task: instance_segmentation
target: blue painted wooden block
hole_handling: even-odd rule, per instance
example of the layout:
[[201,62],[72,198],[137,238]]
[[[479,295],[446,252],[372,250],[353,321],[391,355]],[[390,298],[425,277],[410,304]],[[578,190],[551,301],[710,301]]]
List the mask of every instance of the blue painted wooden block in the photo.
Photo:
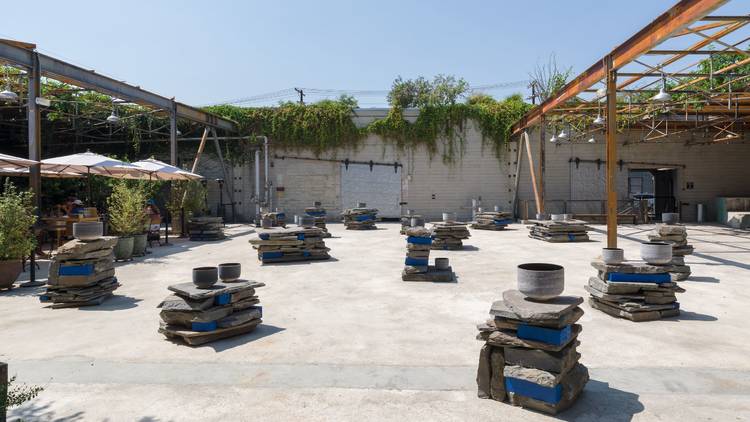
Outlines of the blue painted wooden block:
[[418,237],[410,236],[408,237],[407,238],[407,243],[418,244],[430,245],[432,242],[432,238],[430,237]]
[[297,234],[297,240],[300,240],[301,241],[305,239],[305,237],[304,233],[301,233]]
[[277,214],[277,219],[284,219],[285,217],[285,213],[281,212],[280,212],[278,213]]
[[201,332],[206,332],[213,331],[217,329],[217,324],[216,320],[211,322],[195,322],[191,323],[191,329],[192,331]]
[[217,305],[226,305],[230,303],[231,299],[231,294],[229,293],[225,293],[214,297],[214,304]]
[[608,281],[615,282],[626,282],[649,283],[655,283],[659,284],[664,283],[671,282],[671,278],[669,273],[649,274],[614,273],[608,273]]
[[275,259],[283,257],[283,253],[281,252],[276,251],[272,252],[263,252],[261,255],[261,259]]
[[303,256],[305,257],[309,257],[311,255],[309,251],[303,251]]
[[531,340],[559,346],[568,342],[572,334],[571,325],[568,325],[560,329],[557,329],[541,327],[524,324],[519,324],[517,331],[517,336],[521,339]]
[[326,211],[309,211],[305,213],[309,216],[317,217],[326,216]]
[[374,220],[374,216],[370,215],[362,215],[356,217],[356,221],[362,222],[363,221],[367,221]]
[[513,222],[512,221],[511,219],[500,219],[498,220],[493,220],[494,224],[497,225],[507,225]]
[[429,259],[427,258],[421,259],[423,258],[418,258],[406,257],[405,261],[405,265],[412,266],[425,266],[429,265]]
[[571,234],[568,234],[568,238],[570,241],[574,241],[575,239],[575,235]]
[[94,264],[83,264],[79,265],[69,265],[61,266],[59,269],[58,275],[63,276],[86,276],[90,275],[94,273]]
[[268,240],[270,239],[270,235],[267,233],[262,233],[258,235],[261,240]]
[[553,404],[557,404],[562,399],[562,385],[559,384],[554,387],[547,387],[541,386],[532,382],[516,378],[506,377],[505,379],[506,389],[508,392],[512,392],[521,396],[527,397]]
[[51,300],[50,296],[43,295],[39,296],[39,297],[40,302],[47,302]]

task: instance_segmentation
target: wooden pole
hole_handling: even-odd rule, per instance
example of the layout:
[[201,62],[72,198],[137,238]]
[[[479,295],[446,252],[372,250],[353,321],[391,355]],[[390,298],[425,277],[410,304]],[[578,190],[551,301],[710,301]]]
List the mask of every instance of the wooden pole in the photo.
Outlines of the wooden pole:
[[538,208],[540,213],[545,213],[545,164],[546,160],[545,155],[545,144],[546,146],[545,137],[546,132],[545,129],[545,120],[543,114],[540,119],[540,152],[538,169],[539,175],[539,204]]
[[535,168],[533,160],[529,137],[527,132],[524,130],[523,137],[523,141],[525,142],[525,146],[529,162],[529,166],[532,186],[534,191],[537,213],[542,213],[542,209],[540,207],[541,200],[538,189],[536,179]]
[[616,69],[613,68],[612,56],[606,56],[605,61],[607,72],[606,137],[606,178],[607,200],[607,247],[612,248],[617,248],[617,215],[618,211],[617,200],[616,178],[617,154],[617,141],[616,137],[617,127],[616,105],[617,76]]
[[200,157],[201,157],[202,153],[204,150],[207,139],[209,133],[209,129],[207,126],[204,130],[195,159],[191,170],[194,174],[196,172]]
[[518,203],[518,191],[520,183],[520,178],[522,154],[522,150],[523,138],[519,137],[517,148],[516,166],[515,175],[514,192],[513,203],[513,212],[516,217],[521,214],[520,213],[517,207]]

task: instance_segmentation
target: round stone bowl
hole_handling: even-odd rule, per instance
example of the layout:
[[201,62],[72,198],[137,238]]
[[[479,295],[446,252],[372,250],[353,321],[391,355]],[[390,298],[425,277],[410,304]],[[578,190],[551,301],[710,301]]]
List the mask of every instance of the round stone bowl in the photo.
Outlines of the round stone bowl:
[[564,268],[559,265],[547,263],[527,263],[517,266],[517,278],[518,290],[528,298],[540,301],[545,301],[553,299],[559,296],[564,291]]
[[321,206],[323,204],[319,201],[314,201],[313,206],[316,207],[316,208]]
[[100,238],[103,234],[103,222],[83,222],[73,223],[73,236],[77,239],[84,241],[94,240]]
[[602,259],[605,264],[612,265],[618,265],[624,262],[624,253],[623,249],[617,248],[602,248]]
[[315,222],[314,217],[305,215],[298,217],[298,225],[307,228],[313,227]]
[[537,213],[535,216],[537,221],[544,221],[548,219],[548,218],[547,214],[543,213]]
[[452,222],[456,220],[456,213],[452,212],[443,212],[442,214],[442,218],[443,222]]
[[241,274],[241,263],[223,263],[218,266],[218,278],[225,282],[232,281],[239,279]]
[[449,258],[443,258],[445,257],[441,258],[435,258],[435,265],[436,269],[441,270],[447,270],[449,267]]
[[500,206],[495,205],[493,209],[494,209],[494,212],[500,212]]
[[366,208],[367,204],[363,202],[358,202],[356,205],[357,208]]
[[211,287],[218,282],[218,267],[197,267],[193,269],[193,283],[199,288],[207,289]]
[[564,221],[565,219],[565,214],[551,214],[550,218],[552,222],[553,221]]
[[643,242],[640,246],[640,253],[643,260],[649,264],[656,265],[662,265],[669,264],[672,259],[672,244],[665,242],[653,241],[655,242]]
[[679,221],[679,213],[662,213],[662,222],[665,224],[677,224]]
[[569,213],[565,213],[567,214],[563,214],[563,218],[566,222],[567,221],[573,220],[573,214]]
[[476,211],[477,213],[481,213],[485,211],[484,210],[482,207],[477,207]]
[[423,217],[411,217],[410,222],[410,226],[413,227],[422,227],[425,225],[425,221]]

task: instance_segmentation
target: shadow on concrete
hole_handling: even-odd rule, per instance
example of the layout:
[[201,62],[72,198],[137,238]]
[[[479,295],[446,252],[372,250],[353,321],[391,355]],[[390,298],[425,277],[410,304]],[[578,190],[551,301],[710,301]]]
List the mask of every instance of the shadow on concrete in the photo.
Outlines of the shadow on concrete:
[[294,261],[288,262],[261,263],[261,267],[282,266],[308,265],[313,264],[320,264],[340,261],[334,257],[330,257],[330,258],[323,260]]
[[197,347],[209,347],[213,349],[217,352],[220,352],[234,348],[286,330],[285,328],[277,327],[272,325],[260,324],[255,330],[247,334],[220,340]]
[[595,421],[624,422],[631,421],[636,413],[640,413],[645,409],[637,394],[611,388],[608,383],[590,379],[581,395],[571,408],[556,416],[557,419],[565,421]]
[[472,245],[464,245],[462,249],[458,250],[461,251],[477,251],[481,249],[476,246]]
[[720,283],[719,279],[715,277],[703,276],[693,276],[691,275],[686,281],[702,282],[709,283]]
[[128,296],[115,295],[113,297],[107,300],[100,305],[80,307],[79,309],[83,311],[114,311],[136,308],[138,303],[142,301],[142,299],[138,299]]
[[20,407],[16,408],[10,409],[8,413],[8,421],[23,421],[46,422],[73,422],[86,420],[85,419],[83,410],[65,416],[59,415],[51,409],[53,402],[39,403],[39,400],[34,400]]
[[24,287],[20,287],[19,288],[17,284],[13,289],[0,291],[0,297],[17,297],[38,296],[45,291],[45,286]]
[[704,254],[705,253],[700,253],[694,252],[693,256],[716,262],[717,263],[723,265],[728,265],[732,266],[746,270],[750,270],[750,265],[748,264],[726,259]]
[[679,316],[662,319],[665,321],[679,322],[682,321],[716,321],[719,319],[710,315],[693,312],[689,311],[681,310]]

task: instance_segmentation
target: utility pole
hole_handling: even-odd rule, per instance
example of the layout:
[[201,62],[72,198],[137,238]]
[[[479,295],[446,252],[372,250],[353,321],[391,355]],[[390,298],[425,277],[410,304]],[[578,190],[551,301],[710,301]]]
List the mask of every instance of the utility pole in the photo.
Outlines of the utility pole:
[[300,95],[299,104],[304,105],[304,97],[305,95],[303,89],[299,88],[294,88],[294,90]]

